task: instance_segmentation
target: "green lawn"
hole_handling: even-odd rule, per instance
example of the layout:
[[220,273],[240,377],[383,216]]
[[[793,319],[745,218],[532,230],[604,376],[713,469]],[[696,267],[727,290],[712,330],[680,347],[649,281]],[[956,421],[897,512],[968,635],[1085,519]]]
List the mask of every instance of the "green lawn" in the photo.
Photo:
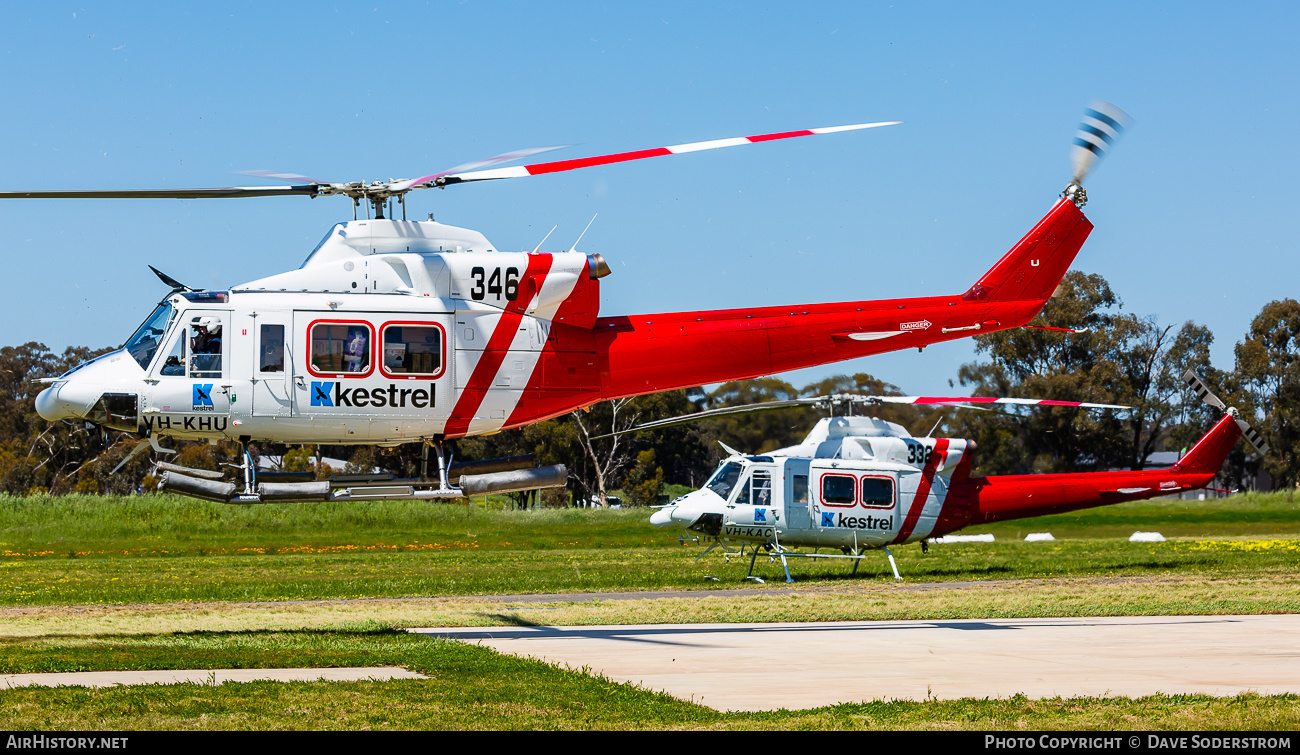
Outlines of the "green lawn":
[[[432,676],[424,681],[276,683],[75,689],[0,689],[0,719],[10,730],[115,729],[729,729],[1296,729],[1300,722],[1300,698],[1167,696],[1136,699],[872,701],[808,711],[726,714],[650,691],[472,646],[404,634],[396,629],[416,625],[509,625],[540,620],[561,624],[1300,612],[1300,507],[1286,494],[1200,501],[1144,502],[973,530],[995,532],[997,542],[895,548],[903,583],[893,581],[884,557],[868,558],[854,578],[846,562],[791,561],[800,592],[786,595],[779,565],[760,558],[758,572],[770,580],[762,589],[723,597],[530,603],[490,597],[534,593],[741,588],[749,558],[695,560],[702,547],[648,526],[648,511],[507,511],[428,503],[373,503],[232,507],[167,496],[0,499],[0,673],[61,670],[404,665]],[[1167,543],[1129,543],[1134,530],[1163,532]],[[1052,531],[1057,541],[1025,543],[1024,533]]]
[[[650,528],[647,510],[566,510],[502,511],[443,504],[400,502],[236,507],[169,496],[114,498],[0,498],[0,605],[32,605],[199,601],[253,601],[375,597],[386,598],[582,591],[622,591],[699,588],[711,574],[724,586],[741,586],[748,559],[734,558],[725,564],[718,550],[696,563],[702,545],[679,542],[678,533]],[[1134,503],[1080,513],[976,529],[996,533],[996,544],[935,545],[926,555],[915,545],[894,549],[901,572],[911,581],[1000,580],[1077,576],[1258,575],[1284,573],[1300,561],[1300,510],[1284,494],[1199,501]],[[848,561],[790,560],[801,584],[837,584],[885,579],[889,569],[883,556],[865,559],[857,577],[850,579]],[[1129,543],[1126,536],[1136,530],[1161,531],[1172,540],[1164,543]],[[757,572],[770,580],[783,578],[779,565],[762,558]],[[1053,531],[1055,542],[1023,543],[1029,531]],[[1251,547],[1221,543],[1226,536],[1250,537]]]

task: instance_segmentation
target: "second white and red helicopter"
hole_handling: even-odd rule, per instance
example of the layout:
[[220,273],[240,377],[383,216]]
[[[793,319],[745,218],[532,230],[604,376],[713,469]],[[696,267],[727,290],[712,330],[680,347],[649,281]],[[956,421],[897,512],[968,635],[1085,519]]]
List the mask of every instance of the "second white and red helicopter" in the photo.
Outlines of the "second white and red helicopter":
[[[721,546],[727,554],[742,554],[746,546],[752,548],[747,579],[763,581],[752,573],[760,551],[781,562],[790,583],[789,558],[852,559],[855,573],[865,553],[880,550],[887,554],[895,579],[900,576],[888,547],[938,538],[969,526],[1035,517],[1164,496],[1209,486],[1242,436],[1263,456],[1268,447],[1236,410],[1226,407],[1190,370],[1182,378],[1205,401],[1225,415],[1171,468],[1134,471],[986,476],[972,475],[975,444],[967,440],[913,436],[898,424],[867,416],[836,416],[821,419],[800,444],[757,456],[732,450],[705,485],[656,511],[649,521],[656,527],[681,529],[698,538],[713,541],[706,553]],[[886,403],[951,406],[1027,405],[1119,410],[1129,407],[1066,401],[1008,398],[835,395],[721,409],[648,423],[625,432],[632,432],[722,416],[800,406],[871,406]]]
[[[442,498],[564,485],[564,468],[510,469],[513,463],[487,464],[456,486],[449,479],[440,441],[524,426],[614,398],[754,377],[1023,326],[1040,313],[1093,228],[1083,213],[1083,177],[1122,127],[1123,114],[1103,105],[1088,111],[1076,142],[1075,175],[1058,203],[1006,254],[963,293],[920,298],[602,317],[599,286],[610,269],[600,254],[500,251],[480,232],[436,222],[386,218],[414,190],[552,173],[659,156],[892,125],[872,123],[767,134],[515,167],[490,166],[536,153],[531,149],[415,179],[369,183],[330,183],[299,177],[293,185],[218,189],[0,192],[0,198],[214,198],[342,195],[374,216],[334,225],[298,269],[216,291],[196,291],[160,274],[173,288],[122,347],[52,379],[35,404],[44,419],[80,421],[140,435],[137,451],[168,452],[159,439],[235,440],[245,447],[242,481],[164,464],[163,487],[185,494],[231,503],[359,498]],[[327,482],[280,479],[255,471],[246,447],[254,442],[394,445],[419,441],[437,448],[439,472],[413,480],[345,478]]]

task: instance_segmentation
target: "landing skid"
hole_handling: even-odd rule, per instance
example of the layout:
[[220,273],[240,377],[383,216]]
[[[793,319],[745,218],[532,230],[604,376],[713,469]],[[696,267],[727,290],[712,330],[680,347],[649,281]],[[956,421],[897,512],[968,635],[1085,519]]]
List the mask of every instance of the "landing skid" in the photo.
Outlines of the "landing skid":
[[[780,558],[785,574],[787,583],[793,583],[787,560],[789,558],[830,559],[848,559],[854,561],[851,576],[855,576],[862,560],[866,558],[867,548],[859,548],[855,552],[843,554],[802,553],[794,551],[776,542],[771,542],[760,545],[754,545],[748,571],[744,580],[764,584],[766,580],[752,574],[760,547],[770,552],[769,563],[775,563],[776,559]],[[894,578],[898,581],[902,579],[891,551],[887,546],[882,548],[888,559]],[[724,556],[724,562],[729,562],[730,555],[739,555],[743,557],[744,546],[738,551],[727,551]],[[715,548],[719,547],[721,543],[715,543],[697,557],[697,562]]]
[[567,468],[563,465],[535,468],[535,457],[515,457],[459,464],[459,485],[452,484],[451,478],[457,471],[447,464],[440,445],[436,445],[438,466],[437,478],[430,479],[428,472],[428,442],[424,447],[422,473],[419,479],[399,479],[389,474],[335,475],[326,480],[314,480],[309,473],[257,473],[245,439],[242,464],[227,464],[242,473],[242,490],[237,490],[237,482],[225,480],[223,473],[192,469],[162,462],[156,464],[160,489],[205,500],[231,504],[253,504],[277,502],[371,501],[380,500],[454,500],[489,494],[562,487],[567,483]]

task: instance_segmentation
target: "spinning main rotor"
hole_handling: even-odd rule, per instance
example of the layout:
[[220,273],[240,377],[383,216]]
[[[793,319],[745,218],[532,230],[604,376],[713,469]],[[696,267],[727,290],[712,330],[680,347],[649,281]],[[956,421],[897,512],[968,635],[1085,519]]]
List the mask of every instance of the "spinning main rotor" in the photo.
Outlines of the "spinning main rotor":
[[251,171],[244,174],[302,182],[284,186],[86,191],[56,191],[0,192],[0,199],[25,198],[84,199],[114,198],[179,199],[236,198],[278,196],[347,196],[353,200],[354,208],[365,200],[373,210],[375,219],[384,219],[385,206],[395,199],[404,207],[405,194],[417,189],[442,188],[457,184],[555,173],[608,164],[806,136],[861,130],[899,124],[900,120],[808,129],[690,143],[575,159],[508,167],[490,167],[559,148],[552,147],[518,150],[413,179],[391,179],[387,181],[337,183],[322,181],[303,175],[265,171]]

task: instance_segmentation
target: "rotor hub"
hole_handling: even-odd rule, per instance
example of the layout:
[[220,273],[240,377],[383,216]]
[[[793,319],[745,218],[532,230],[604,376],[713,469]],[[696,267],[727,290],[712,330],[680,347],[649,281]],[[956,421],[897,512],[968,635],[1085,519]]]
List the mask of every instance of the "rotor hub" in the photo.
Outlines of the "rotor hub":
[[1070,199],[1077,208],[1081,209],[1087,204],[1087,195],[1082,185],[1077,182],[1071,182],[1062,193],[1062,197]]

